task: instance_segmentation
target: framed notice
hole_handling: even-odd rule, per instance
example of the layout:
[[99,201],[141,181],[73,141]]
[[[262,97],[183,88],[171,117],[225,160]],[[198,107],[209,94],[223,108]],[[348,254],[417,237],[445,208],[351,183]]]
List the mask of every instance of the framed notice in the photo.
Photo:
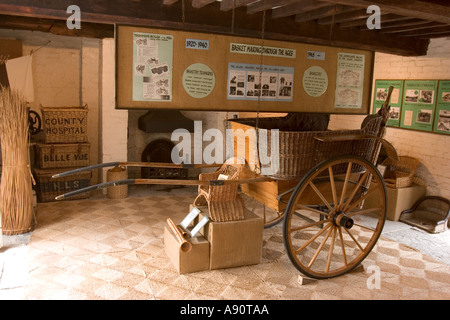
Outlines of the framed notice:
[[172,75],[173,45],[173,36],[166,34],[159,34],[139,32],[133,32],[133,70],[129,70],[133,73],[133,101],[172,101]]
[[390,112],[389,119],[387,123],[388,126],[398,127],[400,122],[400,116],[402,107],[402,103],[404,80],[376,80],[375,83],[373,105],[373,114],[377,113],[379,109],[383,106],[387,97],[389,89],[392,85],[393,89],[389,103],[390,107]]
[[363,93],[365,57],[364,55],[343,52],[338,54],[337,74],[335,100],[335,108],[356,108],[358,109],[362,107],[362,99]]
[[450,134],[450,80],[440,80],[438,85],[436,108],[434,126],[434,131],[438,133]]
[[438,82],[437,80],[405,80],[403,96],[403,103],[402,107],[400,127],[405,128],[431,132],[433,129],[433,124],[434,114],[436,107],[437,86]]

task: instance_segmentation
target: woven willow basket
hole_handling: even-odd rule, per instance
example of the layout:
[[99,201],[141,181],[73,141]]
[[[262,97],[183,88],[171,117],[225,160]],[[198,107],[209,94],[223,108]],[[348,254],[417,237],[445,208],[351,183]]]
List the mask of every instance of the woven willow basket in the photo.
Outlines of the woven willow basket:
[[[320,142],[315,139],[315,136],[353,135],[364,134],[375,136],[379,129],[382,121],[381,117],[375,117],[366,123],[364,128],[352,130],[300,131],[287,131],[279,130],[279,171],[271,176],[277,179],[301,179],[309,170],[322,161],[336,156],[349,154],[365,158],[370,161],[376,145],[376,141],[372,139],[331,142]],[[253,121],[253,118],[231,121],[231,128],[235,130],[235,151],[240,149],[245,151],[245,157],[251,168],[253,170],[254,159],[251,158],[254,153],[258,159],[258,147],[256,139],[252,140],[245,136],[245,132],[250,129],[255,129]],[[267,149],[268,147],[268,154],[271,154],[271,144],[268,138]],[[259,138],[259,131],[263,129],[262,124],[257,130],[257,135]],[[271,136],[271,130],[268,130],[267,137]],[[341,170],[345,170],[344,166]]]
[[57,107],[53,108],[49,107],[41,107],[41,111],[43,119],[43,127],[45,143],[68,143],[87,142],[87,126],[88,118],[87,120],[88,110],[87,105],[81,107]]
[[413,157],[405,156],[400,156],[398,162],[394,162],[389,159],[387,159],[381,164],[386,166],[384,177],[386,186],[393,188],[405,188],[411,186],[416,180],[414,176],[417,169],[420,163],[418,159]]
[[[107,197],[111,199],[122,199],[127,197],[128,195],[128,186],[126,185],[119,185],[121,186],[116,186],[107,188]],[[128,173],[126,169],[125,168],[116,166],[117,167],[112,168],[107,171],[107,181],[109,182],[127,179],[128,175]]]

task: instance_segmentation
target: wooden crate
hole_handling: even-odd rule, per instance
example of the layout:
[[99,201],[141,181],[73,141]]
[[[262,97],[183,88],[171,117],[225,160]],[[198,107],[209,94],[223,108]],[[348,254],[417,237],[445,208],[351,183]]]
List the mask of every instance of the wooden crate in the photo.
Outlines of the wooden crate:
[[66,143],[87,142],[87,122],[88,110],[87,106],[81,107],[57,107],[53,108],[40,106],[43,120],[44,139],[45,143]]
[[[77,190],[86,187],[90,186],[92,176],[92,172],[90,171],[81,172],[70,176],[58,178],[51,178],[54,174],[74,169],[76,168],[68,168],[64,169],[34,169],[34,177],[36,181],[36,188],[38,200],[41,202],[47,202],[56,201],[55,197],[71,191]],[[68,198],[69,200],[82,199],[88,198],[89,193],[84,193]]]
[[37,166],[42,169],[56,168],[81,167],[90,165],[90,143],[80,143],[76,144],[36,144]]
[[282,199],[285,201],[279,201],[277,198],[280,194],[293,188],[298,184],[299,180],[274,180],[272,181],[264,182],[248,184],[241,184],[241,191],[252,198],[270,208],[278,212],[284,212],[287,203],[283,202],[288,200],[291,193]]

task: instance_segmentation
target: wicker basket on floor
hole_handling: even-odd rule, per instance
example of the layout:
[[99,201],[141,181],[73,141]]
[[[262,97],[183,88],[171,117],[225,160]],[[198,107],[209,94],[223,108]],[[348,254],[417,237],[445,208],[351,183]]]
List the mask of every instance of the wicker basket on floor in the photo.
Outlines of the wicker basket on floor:
[[403,188],[408,187],[412,185],[414,181],[414,176],[417,169],[420,163],[418,159],[413,157],[405,156],[400,156],[398,162],[394,162],[388,158],[381,164],[387,167],[384,176],[386,186],[393,188]]
[[[109,182],[114,181],[123,180],[128,178],[128,173],[126,169],[126,168],[121,167],[117,166],[107,171],[107,181]],[[108,187],[107,190],[107,197],[111,199],[122,199],[127,197],[128,195],[128,186],[126,185],[119,185],[121,186]]]

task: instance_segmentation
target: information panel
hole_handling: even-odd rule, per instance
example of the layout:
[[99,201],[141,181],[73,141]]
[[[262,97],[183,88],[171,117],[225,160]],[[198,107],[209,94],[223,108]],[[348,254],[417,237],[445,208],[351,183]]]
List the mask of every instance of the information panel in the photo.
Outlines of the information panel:
[[402,104],[404,80],[377,80],[375,83],[374,95],[373,106],[373,113],[377,113],[378,111],[383,105],[387,97],[389,89],[392,85],[393,89],[390,100],[390,112],[389,119],[386,125],[391,126],[398,127],[400,122],[400,115]]
[[443,80],[439,81],[436,107],[434,131],[440,133],[450,134],[450,80]]
[[348,49],[283,41],[216,34],[133,26],[117,25],[115,34],[116,46],[116,109],[165,109],[248,112],[307,112],[353,114],[369,114],[370,104],[374,53],[366,50]]
[[373,113],[376,113],[382,106],[387,96],[389,87],[393,86],[393,90],[390,101],[390,116],[387,125],[391,127],[444,134],[450,134],[450,80],[435,80],[419,79],[397,80],[377,79],[375,83],[373,95]]
[[437,86],[438,80],[405,80],[402,110],[402,119],[399,127],[427,131],[433,131],[433,121],[436,102]]

